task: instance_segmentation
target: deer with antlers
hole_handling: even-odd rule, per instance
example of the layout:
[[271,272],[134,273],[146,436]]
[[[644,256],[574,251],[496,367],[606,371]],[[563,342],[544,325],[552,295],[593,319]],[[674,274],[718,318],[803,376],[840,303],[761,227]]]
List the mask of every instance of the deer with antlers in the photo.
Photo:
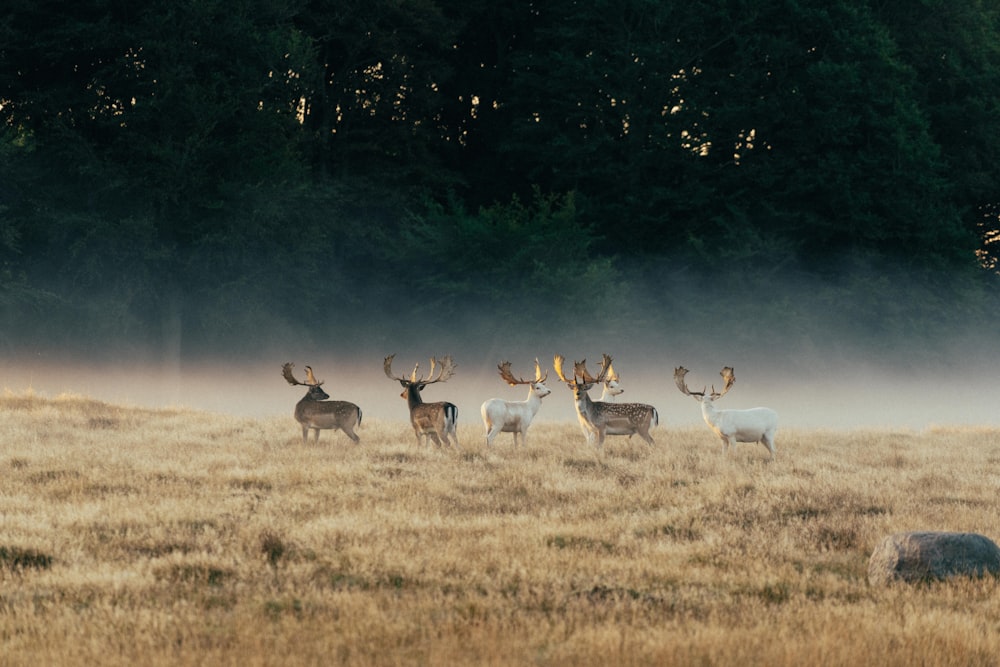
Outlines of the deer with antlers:
[[331,397],[320,387],[324,382],[317,381],[310,366],[306,366],[306,382],[300,382],[294,376],[292,370],[294,363],[285,363],[282,368],[282,375],[291,386],[301,385],[308,387],[306,394],[295,406],[294,417],[301,424],[303,441],[306,442],[309,430],[314,430],[314,441],[318,442],[319,433],[321,429],[341,430],[357,444],[360,440],[353,429],[361,424],[362,414],[361,409],[355,404],[345,401],[327,401]]
[[522,446],[526,443],[526,432],[540,407],[542,398],[550,394],[551,390],[543,384],[548,375],[543,376],[537,358],[535,364],[535,380],[526,380],[512,376],[511,362],[505,361],[498,365],[500,377],[511,386],[529,385],[528,399],[521,401],[509,401],[497,398],[489,399],[481,405],[481,413],[486,429],[486,445],[491,446],[496,436],[502,432],[512,432],[515,446],[520,433]]
[[603,384],[602,394],[598,400],[602,402],[614,402],[616,397],[620,395],[625,391],[621,386],[620,381],[620,377],[614,369],[612,364],[608,363],[608,372]]
[[705,388],[699,392],[690,391],[686,384],[685,376],[689,371],[683,367],[676,368],[674,374],[675,383],[681,392],[694,398],[701,403],[702,414],[706,423],[722,440],[723,450],[725,454],[735,442],[759,442],[766,447],[774,460],[776,454],[775,441],[778,419],[777,413],[773,410],[761,407],[741,410],[718,410],[713,403],[726,394],[735,383],[734,368],[726,366],[720,373],[724,381],[722,391],[717,393],[713,384],[711,394],[707,394]]
[[605,435],[627,435],[638,434],[650,445],[655,444],[649,433],[650,428],[658,424],[658,413],[653,406],[635,403],[611,403],[591,400],[587,392],[595,385],[605,381],[611,369],[612,358],[605,354],[600,374],[595,379],[586,369],[586,361],[575,362],[573,377],[568,379],[563,370],[565,358],[559,354],[554,356],[554,369],[559,378],[574,392],[575,406],[581,426],[588,440],[592,442],[596,439],[598,448],[603,447]]
[[[602,402],[615,402],[616,397],[624,393],[625,389],[621,386],[620,378],[609,357],[605,355],[605,359],[601,364],[606,364],[607,368],[606,376],[603,382],[603,388],[601,396],[598,400]],[[627,419],[614,418],[608,423],[607,435],[627,435],[630,440],[635,431]],[[584,362],[575,363],[575,372],[581,377],[589,376]],[[636,404],[652,409],[652,426],[658,425],[658,414],[653,407],[643,404]]]
[[[449,402],[424,403],[419,393],[428,385],[446,381],[453,376],[456,366],[450,356],[445,356],[439,361],[433,356],[430,361],[431,366],[429,378],[418,377],[419,364],[416,364],[410,378],[393,376],[391,365],[395,354],[384,358],[384,372],[388,378],[399,381],[404,391],[399,395],[407,401],[412,425],[419,445],[423,442],[422,438],[426,437],[440,447],[442,439],[445,444],[451,445],[449,434],[454,440],[454,446],[459,446],[456,430],[457,424],[457,407]],[[436,378],[435,369],[440,369]]]

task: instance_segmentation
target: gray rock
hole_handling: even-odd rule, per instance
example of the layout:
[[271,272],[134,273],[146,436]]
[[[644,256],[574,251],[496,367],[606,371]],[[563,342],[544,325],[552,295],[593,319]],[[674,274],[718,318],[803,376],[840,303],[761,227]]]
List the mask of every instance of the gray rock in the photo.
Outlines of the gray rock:
[[868,568],[868,580],[870,585],[885,585],[895,581],[914,582],[945,579],[957,576],[980,577],[990,574],[1000,577],[1000,547],[987,537],[973,533],[937,532],[906,532],[888,536],[876,547],[870,558]]

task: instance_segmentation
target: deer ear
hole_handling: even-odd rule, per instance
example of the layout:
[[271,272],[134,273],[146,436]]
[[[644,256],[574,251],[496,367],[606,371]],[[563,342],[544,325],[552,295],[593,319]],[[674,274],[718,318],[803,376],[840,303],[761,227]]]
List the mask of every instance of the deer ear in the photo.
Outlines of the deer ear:
[[400,384],[403,388],[407,388],[409,383],[405,380],[399,379],[401,380],[398,380]]

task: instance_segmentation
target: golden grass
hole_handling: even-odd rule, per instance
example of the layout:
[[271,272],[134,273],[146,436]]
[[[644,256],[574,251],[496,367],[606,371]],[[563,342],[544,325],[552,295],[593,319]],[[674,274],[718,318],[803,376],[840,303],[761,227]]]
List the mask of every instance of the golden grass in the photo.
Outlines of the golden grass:
[[993,579],[873,589],[866,582],[867,557],[883,535],[904,530],[959,530],[1000,538],[1000,430],[980,428],[933,429],[929,431],[779,431],[777,460],[771,463],[763,446],[743,445],[726,460],[708,429],[656,429],[653,449],[634,439],[610,438],[601,456],[585,445],[577,424],[536,423],[525,447],[513,449],[508,433],[487,451],[479,425],[461,425],[462,452],[418,447],[406,422],[366,422],[357,447],[339,432],[303,445],[292,417],[260,420],[188,411],[125,408],[78,397],[43,398],[10,392],[0,398],[0,637],[3,665],[535,664],[540,665],[758,664],[777,665],[997,665],[1000,660],[1000,583]]

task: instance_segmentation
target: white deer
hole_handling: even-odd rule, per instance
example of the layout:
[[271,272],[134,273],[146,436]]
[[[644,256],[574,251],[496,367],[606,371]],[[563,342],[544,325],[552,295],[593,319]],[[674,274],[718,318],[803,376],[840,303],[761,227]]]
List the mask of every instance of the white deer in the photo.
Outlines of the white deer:
[[734,368],[726,366],[720,373],[724,380],[722,392],[716,392],[713,385],[711,394],[707,395],[705,389],[700,392],[693,392],[688,389],[684,376],[690,371],[682,367],[676,368],[674,374],[675,383],[681,392],[694,398],[701,403],[702,414],[706,423],[722,440],[724,454],[732,447],[735,442],[759,442],[767,447],[773,460],[776,454],[775,439],[778,422],[778,415],[774,410],[762,407],[740,410],[718,410],[713,403],[726,394],[735,382]]
[[620,384],[620,377],[609,362],[607,376],[603,383],[603,392],[598,400],[601,402],[614,402],[616,396],[621,395],[625,391]]
[[537,358],[535,364],[535,380],[514,379],[510,362],[505,361],[498,365],[499,372],[502,379],[512,386],[529,385],[528,398],[523,401],[509,401],[497,398],[489,399],[481,405],[481,413],[486,429],[486,444],[491,447],[496,436],[502,432],[512,432],[515,446],[520,433],[522,446],[526,443],[526,433],[540,407],[542,398],[550,394],[551,390],[543,384],[548,375],[543,376]]

